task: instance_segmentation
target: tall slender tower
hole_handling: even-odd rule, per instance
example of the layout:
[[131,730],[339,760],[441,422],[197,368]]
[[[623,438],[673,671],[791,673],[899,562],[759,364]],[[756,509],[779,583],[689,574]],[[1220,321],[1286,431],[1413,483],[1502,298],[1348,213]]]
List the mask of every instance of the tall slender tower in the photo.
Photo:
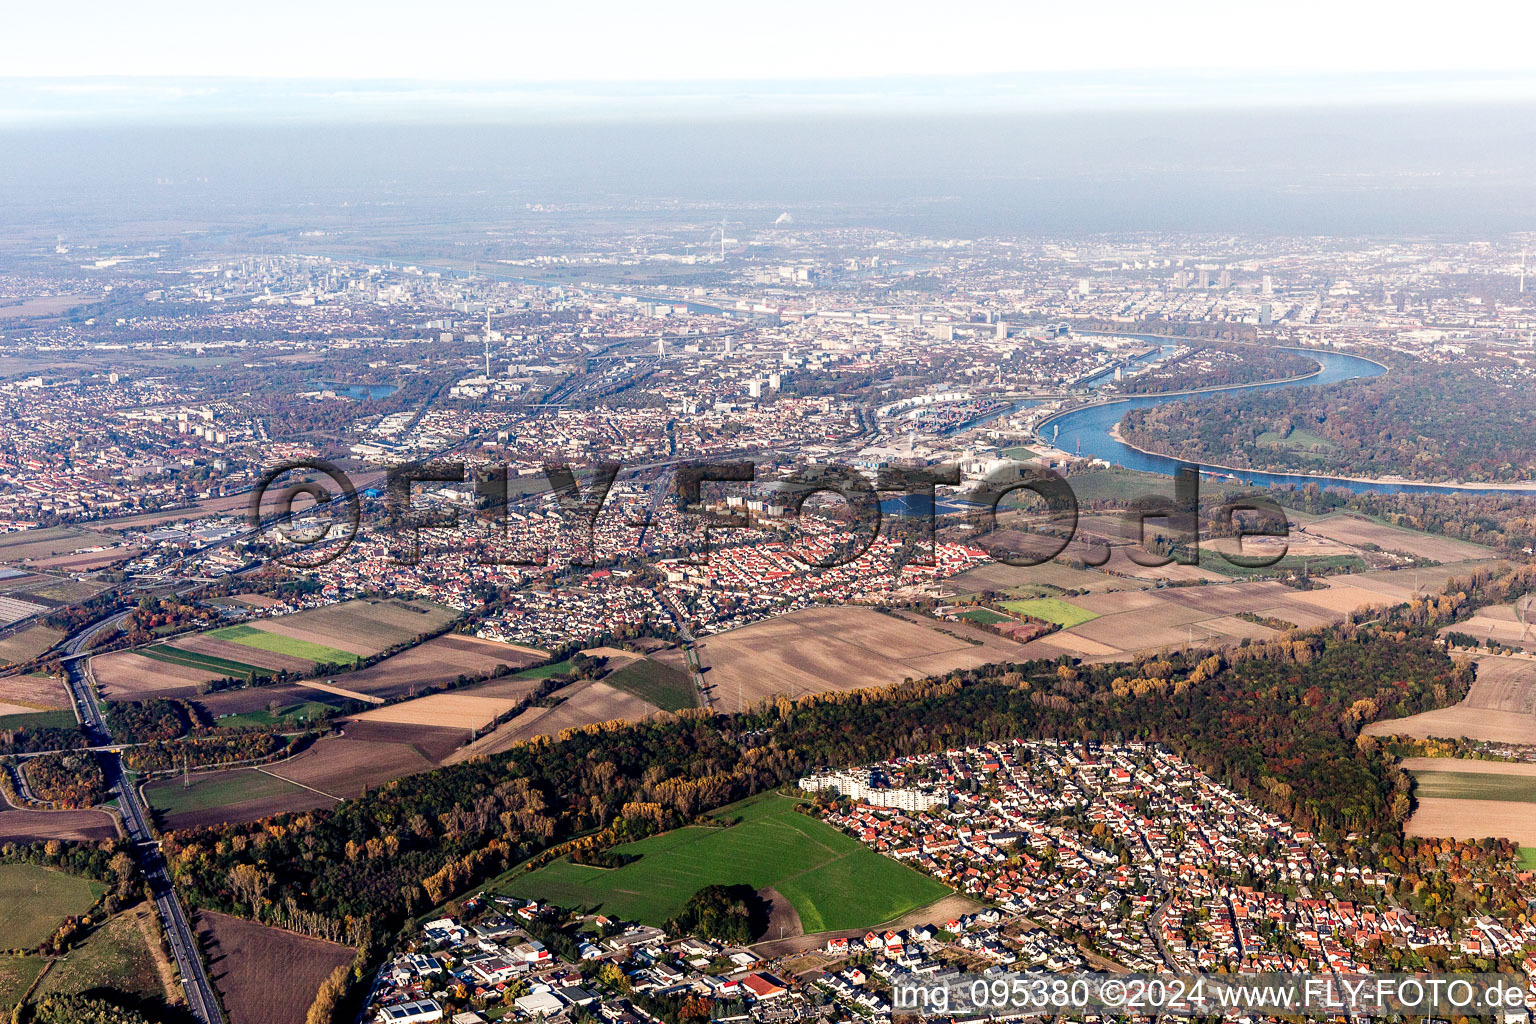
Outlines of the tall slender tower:
[[491,327],[489,306],[487,304],[486,313],[486,320],[484,342],[485,377],[488,382],[491,378],[491,355],[490,351],[491,337]]

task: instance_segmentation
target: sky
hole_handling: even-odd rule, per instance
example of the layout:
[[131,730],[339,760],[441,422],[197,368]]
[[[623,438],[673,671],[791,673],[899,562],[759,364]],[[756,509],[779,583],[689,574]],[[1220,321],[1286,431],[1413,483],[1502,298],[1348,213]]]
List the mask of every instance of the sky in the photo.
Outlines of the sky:
[[79,0],[70,4],[11,4],[0,40],[0,123],[35,122],[101,117],[189,118],[429,115],[456,112],[538,118],[698,111],[1138,108],[1272,103],[1526,101],[1536,97],[1536,51],[1529,42],[1536,19],[1528,5],[1480,0],[1357,4],[1335,0],[1152,3],[1103,0],[1087,6],[1025,0],[936,3],[928,0],[779,0],[766,5],[697,0],[589,0],[579,4],[397,0],[271,0],[258,4],[211,4],[203,0]]

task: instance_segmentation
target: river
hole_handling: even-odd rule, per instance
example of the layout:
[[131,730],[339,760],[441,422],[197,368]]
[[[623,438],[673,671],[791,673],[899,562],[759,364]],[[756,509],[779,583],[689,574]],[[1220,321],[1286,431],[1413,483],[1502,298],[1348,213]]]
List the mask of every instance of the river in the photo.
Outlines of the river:
[[[1129,410],[1218,393],[1214,391],[1196,395],[1143,396],[1075,410],[1046,421],[1039,429],[1043,438],[1050,441],[1057,426],[1056,444],[1062,451],[1075,452],[1080,448],[1082,455],[1134,470],[1172,476],[1179,460],[1140,451],[1116,439],[1111,432]],[[1244,483],[1267,486],[1316,484],[1320,486],[1345,488],[1358,493],[1505,493],[1509,488],[1482,487],[1474,485],[1368,482],[1341,477],[1234,470],[1232,474]],[[1249,386],[1249,390],[1294,387],[1318,387],[1382,374],[1387,370],[1373,361],[1342,353],[1292,348],[1321,364],[1319,374],[1303,379]],[[1536,481],[1520,489],[1536,492]],[[1219,390],[1238,390],[1241,386]]]

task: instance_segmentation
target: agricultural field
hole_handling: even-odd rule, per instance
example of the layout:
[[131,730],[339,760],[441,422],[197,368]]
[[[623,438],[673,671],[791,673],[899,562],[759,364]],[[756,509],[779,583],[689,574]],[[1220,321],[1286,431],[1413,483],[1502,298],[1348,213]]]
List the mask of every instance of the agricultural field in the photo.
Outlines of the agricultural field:
[[1492,836],[1507,837],[1525,847],[1536,847],[1536,764],[1443,758],[1408,758],[1402,764],[1414,776],[1416,808],[1404,831],[1411,835],[1454,838],[1468,840]]
[[699,699],[690,674],[673,666],[651,659],[643,658],[630,661],[603,677],[604,684],[627,692],[663,710],[674,711],[698,706]]
[[1336,514],[1296,525],[1293,529],[1302,536],[1315,534],[1354,548],[1379,548],[1384,551],[1413,555],[1443,563],[1461,562],[1495,558],[1495,553],[1491,549],[1467,542],[1389,525],[1359,516]]
[[426,601],[356,600],[282,616],[254,620],[247,625],[267,632],[342,650],[359,655],[371,655],[441,627],[454,619],[458,613]]
[[33,949],[51,937],[65,917],[83,914],[106,889],[99,883],[53,870],[28,864],[0,864],[0,921],[6,922],[4,941],[7,948]]
[[1466,697],[1456,705],[1406,717],[1372,722],[1363,731],[1370,735],[1395,735],[1419,738],[1467,738],[1499,743],[1536,744],[1536,660],[1523,657],[1484,655],[1474,658],[1476,677]]
[[148,906],[142,904],[116,916],[86,938],[80,946],[58,960],[39,986],[34,999],[53,994],[84,994],[101,988],[129,997],[148,1007],[164,1003],[174,986],[169,965],[151,942],[158,944],[158,924]]
[[455,682],[460,675],[474,676],[493,671],[501,664],[517,670],[545,659],[548,652],[474,637],[450,633],[432,639],[360,670],[335,676],[337,684],[361,693],[388,698],[411,694],[421,689]]
[[113,818],[105,812],[94,810],[64,811],[50,811],[14,808],[0,795],[0,843],[11,841],[30,842],[54,839],[92,841],[115,838],[118,834]]
[[59,677],[38,673],[32,673],[0,678],[0,703],[17,706],[31,710],[48,710],[67,709],[70,704],[66,689]]
[[[270,707],[250,711],[230,712],[215,716],[216,726],[226,729],[269,729],[275,727],[295,730],[335,712],[344,701],[331,698],[336,704],[327,703],[318,699],[313,700],[305,699],[289,702],[278,699],[267,702],[279,705],[274,712]],[[207,700],[199,702],[207,706]]]
[[447,728],[465,731],[483,728],[517,705],[516,700],[450,692],[430,695],[377,709],[355,716],[354,721]]
[[115,539],[94,531],[72,527],[53,527],[0,534],[0,563],[32,562],[75,553],[84,548],[115,544]]
[[[319,664],[349,665],[443,625],[452,620],[453,613],[427,602],[357,600],[308,611],[219,628],[139,650],[98,656],[91,666],[107,699],[140,700],[153,696],[190,695],[204,682],[224,677],[247,678],[285,671],[298,677],[312,674]],[[396,664],[393,658],[347,678],[347,686],[354,678],[389,695],[410,690],[411,676],[425,675],[432,655],[439,655],[438,676],[455,657],[446,644],[412,662]],[[393,670],[401,673],[399,680],[390,680]]]
[[1001,606],[1009,611],[1023,614],[1057,624],[1064,628],[1074,627],[1091,621],[1099,617],[1098,613],[1056,598],[1039,598],[1035,599],[1003,602]]
[[203,683],[230,675],[230,671],[204,666],[192,657],[180,658],[156,647],[135,651],[123,651],[94,656],[90,660],[90,669],[97,682],[103,698],[109,701],[137,701],[163,697],[193,696]]
[[780,694],[790,696],[884,685],[984,664],[1021,659],[1025,647],[987,631],[959,623],[941,624],[915,616],[891,615],[858,606],[809,608],[704,638],[695,646],[704,670],[704,687],[715,709],[730,713]]
[[[614,720],[634,722],[643,720],[661,711],[658,707],[641,698],[600,681],[587,680],[575,683],[555,692],[549,700],[551,705],[531,707],[485,736],[451,754],[445,763],[453,763],[477,756],[502,752],[521,742],[540,736],[558,737],[562,731]],[[483,693],[503,680],[472,688],[467,693]]]
[[504,884],[508,894],[549,901],[567,907],[597,907],[604,913],[661,927],[698,888],[710,884],[747,884],[758,890],[771,889],[790,901],[804,933],[876,926],[947,895],[950,890],[935,880],[879,854],[816,819],[796,811],[797,800],[770,792],[722,809],[713,816],[736,823],[724,828],[690,826],[617,848],[620,852],[640,858],[617,869],[590,868],[562,860]]
[[1151,583],[1111,575],[1094,569],[1080,569],[1054,561],[1035,566],[1015,566],[1000,562],[983,563],[946,581],[946,590],[958,594],[986,591],[1013,591],[1027,587],[1034,594],[1067,591],[1098,592],[1116,590],[1146,589]]
[[323,736],[297,755],[282,761],[257,767],[193,773],[189,788],[175,775],[148,784],[143,791],[165,828],[178,829],[229,822],[250,821],[284,812],[326,807],[402,777],[438,767],[466,738],[466,730],[351,720],[340,735]]
[[72,729],[78,724],[73,712],[65,710],[37,711],[16,705],[0,704],[0,731],[20,729],[40,729],[47,728]]
[[248,625],[235,625],[211,631],[205,635],[260,650],[326,664],[341,665],[354,665],[359,659],[357,654],[279,633],[270,632]]
[[[1492,641],[1508,646],[1536,652],[1536,622],[1530,623],[1520,621],[1520,614],[1513,603],[1481,607],[1468,619],[1442,629],[1441,634],[1454,632],[1469,635],[1481,643]],[[1536,616],[1536,608],[1526,612],[1528,620]]]
[[353,949],[223,914],[200,911],[194,924],[208,956],[212,980],[229,1012],[229,1024],[302,1024],[321,984],[337,968],[352,963]]
[[[1275,581],[1255,579],[1221,585],[1094,593],[1055,602],[1095,616],[1026,645],[1027,657],[1053,657],[1064,654],[1087,659],[1115,659],[1134,653],[1186,646],[1232,646],[1245,639],[1266,639],[1279,635],[1275,629],[1238,617],[1243,611],[1308,628],[1338,622],[1350,611],[1399,602],[1398,592],[1413,594],[1410,569],[1329,578],[1319,590],[1300,591]],[[1030,601],[1004,604],[1004,608],[1028,610]]]
[[167,829],[180,829],[227,821],[249,821],[279,813],[328,807],[336,802],[332,797],[312,792],[256,769],[246,768],[221,771],[192,773],[189,786],[179,777],[170,777],[149,784],[143,789],[152,811]]
[[34,625],[0,639],[0,665],[25,662],[37,657],[64,638],[62,631],[44,625]]

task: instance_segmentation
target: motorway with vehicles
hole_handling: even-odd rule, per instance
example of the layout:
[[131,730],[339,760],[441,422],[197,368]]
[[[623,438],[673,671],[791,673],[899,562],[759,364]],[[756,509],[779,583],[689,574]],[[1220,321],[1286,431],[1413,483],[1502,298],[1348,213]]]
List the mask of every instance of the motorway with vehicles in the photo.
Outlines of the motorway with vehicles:
[[[223,1024],[224,1018],[198,950],[196,938],[170,877],[169,871],[150,826],[141,798],[128,778],[120,752],[113,750],[97,752],[111,791],[116,795],[125,831],[134,844],[135,854],[148,883],[183,981],[190,1013],[201,1024]],[[122,611],[87,627],[66,641],[63,652],[66,681],[77,717],[94,747],[104,747],[112,742],[87,664],[90,640],[103,631],[118,627],[131,611]]]

